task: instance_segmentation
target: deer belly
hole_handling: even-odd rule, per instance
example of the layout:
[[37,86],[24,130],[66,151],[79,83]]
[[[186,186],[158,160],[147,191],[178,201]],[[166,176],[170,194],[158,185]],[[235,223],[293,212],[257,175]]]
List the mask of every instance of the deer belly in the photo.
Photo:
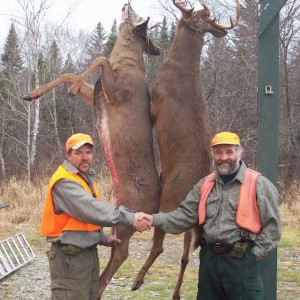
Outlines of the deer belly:
[[107,117],[104,111],[102,113],[102,117],[100,125],[100,136],[104,150],[107,162],[112,178],[113,184],[114,196],[111,204],[117,207],[117,201],[119,194],[119,180],[118,175],[112,155],[111,139],[110,134],[109,128],[107,120]]

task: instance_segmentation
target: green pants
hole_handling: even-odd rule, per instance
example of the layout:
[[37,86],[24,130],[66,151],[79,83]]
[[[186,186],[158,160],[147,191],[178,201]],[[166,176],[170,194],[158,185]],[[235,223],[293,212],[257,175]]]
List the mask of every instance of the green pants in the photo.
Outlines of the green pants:
[[82,250],[74,255],[67,255],[62,250],[62,246],[58,244],[52,244],[47,254],[49,260],[49,264],[51,281],[51,292],[52,290],[51,299],[54,300],[96,300],[97,296],[99,277],[99,261],[96,247]]
[[198,285],[198,291],[197,300],[255,300],[263,300],[264,298],[263,284],[259,268],[259,264],[250,249],[248,246],[244,254],[240,259],[229,256],[228,253],[217,254],[208,246],[201,247],[200,256],[200,261]]

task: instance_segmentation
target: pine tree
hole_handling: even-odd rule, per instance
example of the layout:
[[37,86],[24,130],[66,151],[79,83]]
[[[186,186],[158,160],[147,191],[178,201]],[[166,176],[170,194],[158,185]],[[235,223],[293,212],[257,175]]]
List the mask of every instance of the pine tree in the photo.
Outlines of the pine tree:
[[160,61],[161,66],[165,60],[166,59],[169,48],[170,47],[168,30],[167,25],[166,17],[164,17],[160,33],[159,41],[159,45],[161,48]]
[[63,73],[75,73],[76,69],[75,65],[73,61],[70,53],[68,53],[67,58],[64,64],[63,69]]
[[47,81],[46,76],[47,72],[45,71],[47,70],[46,63],[43,53],[39,52],[38,55],[38,71],[39,79],[40,83],[43,83]]
[[97,57],[102,56],[105,48],[106,32],[104,28],[101,23],[100,21],[92,32],[90,37],[90,41],[87,49],[87,53],[86,64],[89,65],[94,61]]
[[5,178],[7,170],[6,166],[7,162],[11,156],[10,149],[8,150],[7,144],[8,136],[16,136],[16,133],[20,132],[19,122],[12,122],[12,120],[19,120],[19,116],[15,115],[16,107],[16,99],[18,99],[18,83],[18,78],[21,78],[22,62],[18,37],[13,23],[9,31],[4,48],[4,52],[1,56],[0,86],[0,162],[0,178]]
[[3,72],[4,76],[8,78],[21,71],[23,63],[21,57],[19,41],[15,28],[14,24],[12,24],[10,28],[8,36],[5,43],[4,52],[1,57],[1,63],[3,67],[4,71]]
[[161,49],[161,54],[158,56],[145,55],[145,66],[147,78],[150,83],[151,84],[156,77],[158,72],[161,68],[166,58],[175,36],[176,30],[176,26],[173,22],[169,31],[168,27],[166,17],[164,17],[161,29],[156,28],[151,32],[148,33],[153,42],[158,45]]
[[114,19],[113,24],[111,28],[111,32],[110,33],[107,40],[104,52],[104,56],[109,57],[110,53],[111,53],[116,41],[118,37],[117,23],[116,19]]
[[47,64],[48,66],[49,74],[52,80],[57,77],[61,70],[62,64],[62,60],[61,56],[59,52],[59,49],[55,40],[54,40],[51,45],[48,56],[48,60]]
[[171,47],[171,43],[172,44],[175,37],[176,31],[176,25],[173,21],[171,24],[171,27],[169,33],[169,48]]
[[[161,64],[161,55],[157,56],[156,56],[145,54],[144,57],[145,68],[146,72],[146,76],[149,83],[151,85],[155,78],[160,68]],[[156,28],[153,28],[155,29],[150,32],[149,31],[149,36],[154,43],[161,47],[160,42],[160,29]]]

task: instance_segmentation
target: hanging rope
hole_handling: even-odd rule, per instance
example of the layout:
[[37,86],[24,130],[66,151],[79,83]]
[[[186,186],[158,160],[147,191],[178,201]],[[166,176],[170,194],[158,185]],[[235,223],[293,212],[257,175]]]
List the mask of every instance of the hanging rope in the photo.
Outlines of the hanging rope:
[[130,10],[131,6],[131,0],[128,0],[128,23],[132,25],[131,18],[131,14]]

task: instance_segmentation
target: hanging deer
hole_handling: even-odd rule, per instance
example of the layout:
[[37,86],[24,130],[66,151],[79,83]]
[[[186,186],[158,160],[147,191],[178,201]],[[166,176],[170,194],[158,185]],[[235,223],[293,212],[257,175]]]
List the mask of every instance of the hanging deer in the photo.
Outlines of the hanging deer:
[[[150,117],[150,96],[146,80],[143,58],[143,51],[156,55],[160,55],[160,50],[147,35],[147,26],[149,19],[143,19],[134,12],[130,5],[124,5],[118,37],[109,59],[102,57],[97,58],[91,66],[79,77],[73,74],[65,74],[60,78],[37,89],[24,98],[29,101],[40,97],[50,89],[62,83],[67,83],[71,85],[70,94],[74,95],[79,92],[80,96],[93,107],[96,115],[96,124],[105,152],[113,182],[114,203],[117,207],[122,205],[134,211],[145,211],[149,213],[158,212],[161,188],[154,160],[152,129],[152,123]],[[100,299],[106,287],[115,273],[128,256],[128,250],[129,242],[134,230],[124,226],[116,226],[116,234],[122,242],[113,247],[110,259],[105,269],[100,275],[98,297]],[[101,75],[94,88],[85,82],[89,75],[99,68],[101,69]]]
[[[210,11],[205,5],[203,10],[197,11],[185,7],[182,3],[186,3],[188,1],[173,1],[174,5],[182,12],[182,16],[177,25],[175,37],[166,59],[154,82],[152,90],[152,98],[151,113],[157,133],[160,156],[162,184],[162,191],[159,211],[168,212],[176,209],[196,182],[210,172],[210,133],[205,101],[202,95],[200,76],[200,60],[206,32],[218,38],[223,37],[227,34],[226,30],[232,29],[238,24],[240,9],[238,0],[236,0],[237,8],[237,16],[234,23],[230,18],[231,24],[227,26],[219,24],[214,20],[210,18]],[[139,272],[133,286],[133,290],[137,289],[143,284],[145,275],[155,260],[163,251],[163,243],[165,232],[155,227],[153,245],[148,258]],[[181,269],[173,295],[173,299],[180,299],[180,289],[186,267],[189,261],[189,252],[197,247],[199,238],[191,239],[198,236],[197,227],[185,233],[183,254],[181,260]],[[192,240],[196,242],[192,244]]]

